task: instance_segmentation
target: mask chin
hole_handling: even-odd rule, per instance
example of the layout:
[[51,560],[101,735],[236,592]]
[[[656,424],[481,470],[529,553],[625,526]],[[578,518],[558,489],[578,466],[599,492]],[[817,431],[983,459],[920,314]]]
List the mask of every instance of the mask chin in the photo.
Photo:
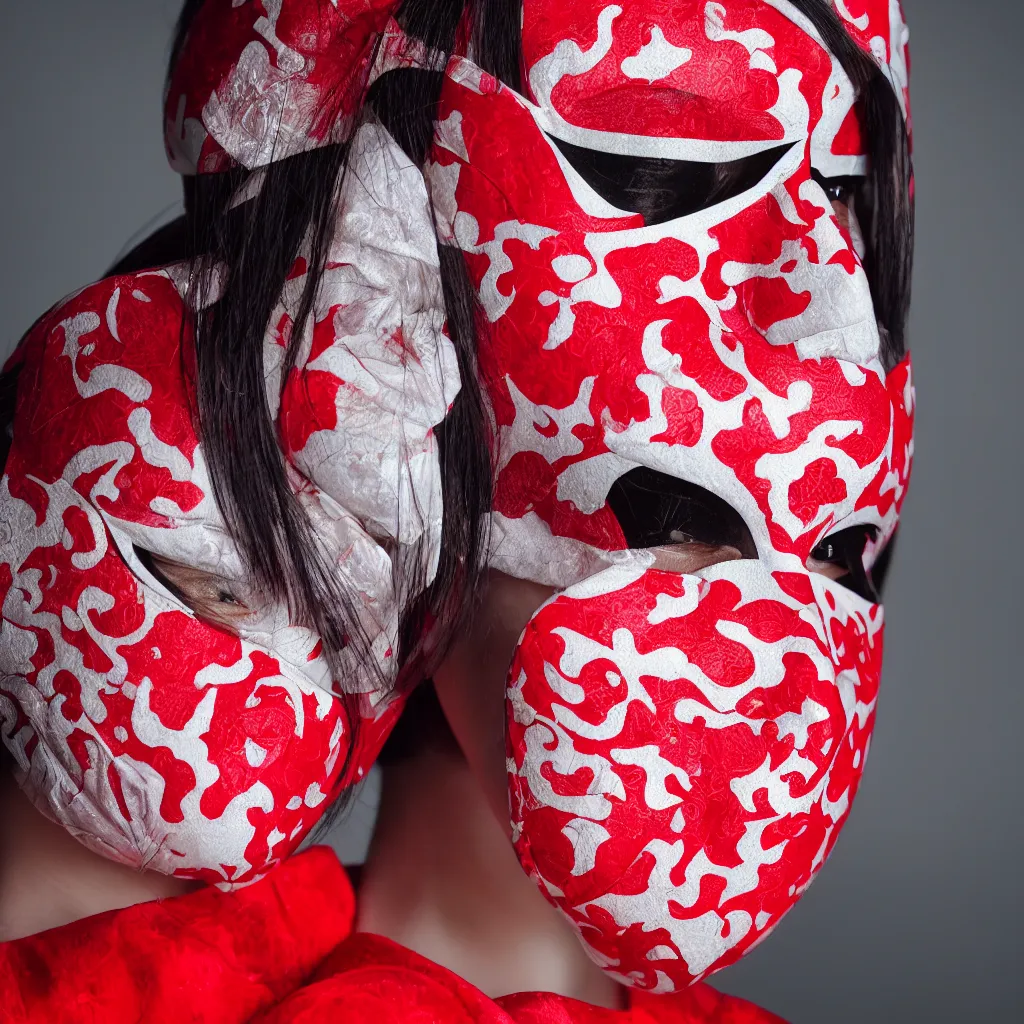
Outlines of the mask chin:
[[648,991],[672,992],[739,959],[787,913],[810,883],[836,840],[857,789],[873,723],[881,655],[881,609],[822,576],[770,571],[762,562],[746,560],[720,563],[692,576],[636,566],[613,566],[552,597],[529,619],[507,676],[506,731],[512,832],[519,861],[547,898],[573,923],[592,958],[620,981]]

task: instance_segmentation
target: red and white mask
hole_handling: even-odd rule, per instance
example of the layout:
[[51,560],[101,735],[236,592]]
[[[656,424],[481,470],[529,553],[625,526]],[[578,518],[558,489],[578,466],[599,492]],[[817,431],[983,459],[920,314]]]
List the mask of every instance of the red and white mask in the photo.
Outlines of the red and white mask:
[[[491,329],[479,356],[496,422],[497,467],[492,566],[559,590],[529,621],[508,674],[507,745],[513,832],[521,864],[576,927],[595,960],[623,982],[663,993],[737,960],[790,909],[829,854],[858,786],[874,718],[882,651],[882,614],[866,576],[893,533],[911,465],[913,396],[908,361],[886,371],[855,218],[839,216],[824,185],[867,166],[850,81],[805,17],[786,0],[552,4],[526,0],[523,27],[526,97],[501,84],[464,58],[449,63],[428,179],[444,235],[465,252]],[[679,161],[680,180],[693,186],[666,218],[646,218],[612,199],[631,190],[614,175],[645,158]],[[838,11],[904,89],[906,36],[897,3],[848,1]],[[733,548],[734,558],[689,573],[673,568],[674,556],[692,544]],[[811,570],[852,547],[851,576],[842,583]]]
[[187,39],[170,77],[165,102],[165,145],[172,169],[186,175],[221,172],[235,165],[251,169],[350,138],[376,42],[398,0],[213,0],[206,0],[190,24]]
[[[402,593],[396,560],[420,559],[428,583],[436,571],[441,535],[441,482],[434,427],[443,420],[461,385],[454,351],[445,334],[436,245],[423,176],[380,130],[369,124],[352,141],[361,173],[346,177],[321,289],[295,365],[282,388],[283,352],[305,281],[300,265],[289,281],[264,343],[269,397],[294,488],[354,610],[366,644],[341,651],[341,677],[332,674],[319,637],[255,591],[215,503],[195,420],[193,340],[181,323],[191,302],[186,266],[115,278],[93,285],[55,307],[31,332],[11,362],[21,365],[12,448],[0,486],[0,734],[15,757],[18,781],[37,807],[95,851],[128,865],[231,887],[256,880],[301,843],[341,789],[363,777],[400,712],[402,702],[382,697],[381,682],[394,682],[399,618],[410,595]],[[155,565],[171,562],[225,604],[222,614],[201,616]],[[359,722],[349,722],[337,691],[349,694]]]
[[[480,355],[498,430],[493,566],[560,591],[529,622],[508,677],[508,740],[513,827],[522,864],[577,927],[597,961],[627,983],[667,992],[734,961],[778,923],[827,857],[857,788],[873,720],[881,656],[882,609],[868,596],[813,571],[813,555],[856,543],[854,572],[863,578],[894,531],[910,468],[913,395],[908,362],[885,371],[855,220],[840,219],[820,181],[862,172],[867,164],[851,84],[804,17],[786,0],[565,5],[527,1],[522,25],[527,96],[515,94],[460,57],[449,65],[428,185],[443,236],[464,250],[492,328]],[[0,497],[3,537],[0,723],[30,797],[90,845],[123,862],[230,885],[255,879],[303,838],[332,794],[370,764],[396,710],[365,698],[359,745],[341,778],[349,738],[332,687],[369,693],[374,672],[353,663],[351,679],[331,681],[314,636],[244,591],[245,575],[215,507],[191,416],[190,343],[179,349],[183,285],[174,270],[97,284],[51,312],[22,350],[22,401]],[[434,433],[460,387],[453,352],[443,334],[436,251],[422,180],[376,127],[355,139],[356,158],[382,162],[350,177],[320,301],[291,380],[276,377],[303,278],[295,276],[266,340],[269,391],[297,488],[362,610],[379,669],[386,673],[404,595],[394,593],[387,549],[435,552],[440,536],[440,487]],[[205,6],[168,96],[169,149],[181,171],[254,167],[349,136],[354,91],[392,4],[217,0]],[[693,164],[687,208],[648,220],[587,183],[592,171],[650,157]],[[137,548],[213,574],[258,610],[232,634],[202,621],[145,568]],[[906,35],[896,0],[836,0],[838,14],[906,98]],[[733,548],[744,557],[681,573],[673,552],[694,543]],[[326,82],[342,82],[329,116],[322,116]]]

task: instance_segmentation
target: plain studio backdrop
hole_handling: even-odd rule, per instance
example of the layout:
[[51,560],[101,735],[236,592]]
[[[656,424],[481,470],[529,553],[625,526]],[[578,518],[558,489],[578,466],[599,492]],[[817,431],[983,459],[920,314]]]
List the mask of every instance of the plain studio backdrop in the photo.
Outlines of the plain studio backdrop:
[[[1021,393],[1024,371],[1020,333],[1022,216],[1021,192],[1024,10],[1006,0],[905,0],[912,36],[918,239],[912,335],[919,403],[916,463],[896,565],[887,597],[887,665],[874,743],[858,801],[830,864],[774,935],[742,963],[715,977],[718,986],[756,1001],[797,1024],[1024,1020],[1024,974],[1019,923],[1022,912],[1022,693]],[[163,162],[161,86],[170,33],[181,0],[4,0],[0,180],[0,353],[6,355],[32,321],[68,291],[95,279],[142,229],[175,215],[180,183]],[[371,816],[364,807],[347,826],[341,843],[359,847]]]

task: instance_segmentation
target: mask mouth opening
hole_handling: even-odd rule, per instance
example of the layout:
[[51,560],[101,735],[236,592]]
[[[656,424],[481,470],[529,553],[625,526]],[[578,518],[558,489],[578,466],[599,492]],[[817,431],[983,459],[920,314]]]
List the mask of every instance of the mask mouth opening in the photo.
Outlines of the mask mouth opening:
[[740,514],[724,499],[700,486],[645,467],[638,467],[618,478],[609,491],[607,502],[618,521],[627,545],[631,550],[691,544],[733,550],[740,558],[757,559],[758,552],[750,531]]
[[569,143],[548,134],[548,138],[576,171],[598,195],[616,209],[640,214],[647,226],[656,225],[696,213],[737,196],[759,184],[792,148],[792,144],[786,144],[728,162],[702,162],[627,155],[596,150]]
[[[619,524],[628,549],[664,549],[666,553],[677,554],[678,568],[669,559],[662,567],[670,571],[693,571],[721,561],[758,558],[758,551],[749,528],[738,511],[726,501],[706,488],[645,467],[636,468],[621,476],[612,486],[606,499]],[[864,524],[846,528],[824,538],[813,550],[806,568],[825,576],[872,603],[880,603],[882,586],[891,561],[893,541],[888,542],[869,569],[865,559],[869,546],[878,541],[878,527]]]

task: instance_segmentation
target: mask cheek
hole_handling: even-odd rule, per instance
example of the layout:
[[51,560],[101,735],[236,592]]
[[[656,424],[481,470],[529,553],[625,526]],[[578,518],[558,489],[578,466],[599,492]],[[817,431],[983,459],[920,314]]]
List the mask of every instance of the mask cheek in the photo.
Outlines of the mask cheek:
[[797,603],[758,563],[738,562],[715,567],[712,580],[661,572],[612,569],[552,599],[529,622],[510,668],[507,706],[507,744],[513,836],[521,863],[547,897],[577,928],[593,959],[621,981],[649,991],[672,992],[740,958],[792,908],[826,858],[849,809],[861,773],[873,716],[879,647],[858,612]]
[[722,283],[737,290],[738,304],[751,324],[773,345],[794,345],[801,360],[832,356],[865,365],[878,355],[880,342],[868,280],[849,239],[839,228],[830,202],[815,181],[804,181],[800,187],[800,197],[806,208],[818,212],[805,236],[779,240],[779,254],[772,264],[727,260],[722,267]]
[[[38,671],[7,677],[0,686],[0,719],[13,719],[4,729],[19,751],[19,783],[36,806],[100,855],[130,866],[229,887],[254,881],[301,842],[322,816],[337,790],[349,739],[340,703],[271,655],[177,610],[154,609],[139,601],[124,569],[105,616],[85,615],[65,623],[51,645],[55,659]],[[45,650],[39,630],[35,655],[41,660]]]

